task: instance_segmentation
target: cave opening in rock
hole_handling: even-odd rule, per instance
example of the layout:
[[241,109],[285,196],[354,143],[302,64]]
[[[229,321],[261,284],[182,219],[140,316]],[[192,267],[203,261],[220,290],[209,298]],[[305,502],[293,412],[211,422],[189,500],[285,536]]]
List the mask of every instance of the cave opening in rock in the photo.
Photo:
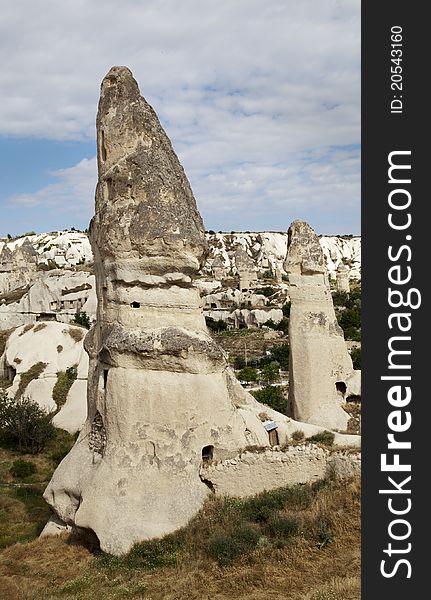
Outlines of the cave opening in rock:
[[134,301],[131,303],[131,307],[135,309],[140,308],[140,303],[136,301]]
[[202,459],[204,462],[208,462],[212,460],[213,459],[214,451],[214,447],[213,445],[209,445],[202,448]]
[[335,383],[337,391],[341,393],[344,396],[346,392],[347,388],[346,383],[341,381]]

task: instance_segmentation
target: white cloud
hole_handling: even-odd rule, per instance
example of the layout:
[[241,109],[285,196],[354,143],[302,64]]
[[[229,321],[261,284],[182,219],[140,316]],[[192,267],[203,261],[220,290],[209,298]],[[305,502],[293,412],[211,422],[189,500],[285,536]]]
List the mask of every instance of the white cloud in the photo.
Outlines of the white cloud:
[[97,179],[97,164],[96,157],[89,159],[84,159],[71,168],[59,169],[51,172],[51,176],[57,180],[34,193],[12,195],[7,204],[28,209],[39,207],[51,209],[86,220],[93,212],[95,186]]
[[[349,163],[350,148],[342,152],[340,161],[329,148],[360,143],[360,0],[181,0],[146,0],[76,0],[72,3],[44,0],[34,3],[18,0],[3,7],[0,25],[0,48],[2,56],[0,135],[35,136],[58,140],[84,140],[94,137],[94,124],[100,80],[113,64],[127,64],[140,84],[141,91],[158,113],[181,158],[203,209],[232,211],[247,203],[266,202],[267,211],[281,203],[300,207],[303,201],[326,207],[345,201],[359,204],[358,150]],[[60,181],[32,195],[18,196],[13,201],[55,202],[55,189],[63,185],[63,197],[85,192],[85,183],[79,191],[77,179],[89,180],[82,163],[76,166],[76,180],[63,173]],[[321,152],[327,168],[309,159],[312,152]],[[92,204],[92,196],[73,200]]]

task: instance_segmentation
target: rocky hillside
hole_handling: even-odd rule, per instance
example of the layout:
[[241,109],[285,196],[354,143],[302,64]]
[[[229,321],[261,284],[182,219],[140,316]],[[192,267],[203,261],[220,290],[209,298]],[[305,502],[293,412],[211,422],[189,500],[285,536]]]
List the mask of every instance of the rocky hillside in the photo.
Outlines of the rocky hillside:
[[[235,251],[240,245],[252,259],[258,272],[270,270],[274,273],[277,269],[284,275],[283,263],[287,249],[287,233],[279,232],[261,232],[215,233],[211,231],[207,233],[210,249],[209,255],[203,271],[208,274],[216,257],[220,256],[221,261],[227,272],[236,273],[235,260]],[[92,259],[91,249],[87,235],[81,232],[73,231],[62,231],[21,237],[10,241],[4,239],[0,241],[0,254],[5,245],[12,253],[28,239],[38,255],[38,263],[60,267],[91,263]],[[330,276],[334,278],[338,266],[343,263],[349,268],[350,278],[361,279],[361,236],[321,236],[320,239]]]

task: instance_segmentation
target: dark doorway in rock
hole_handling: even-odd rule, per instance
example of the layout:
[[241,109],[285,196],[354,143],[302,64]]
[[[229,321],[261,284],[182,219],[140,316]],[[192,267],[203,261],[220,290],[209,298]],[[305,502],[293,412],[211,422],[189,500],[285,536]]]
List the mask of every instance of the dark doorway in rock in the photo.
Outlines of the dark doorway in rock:
[[6,368],[6,376],[8,381],[11,382],[13,381],[16,375],[16,370],[13,366],[9,365]]
[[278,433],[276,429],[272,429],[274,430],[269,431],[268,436],[269,434],[269,441],[271,446],[275,446],[280,444],[279,443]]
[[337,391],[341,393],[344,396],[346,392],[347,388],[345,382],[340,381],[335,383]]
[[103,369],[103,387],[105,390],[107,386],[107,382],[109,369]]
[[214,447],[213,445],[209,445],[202,448],[202,459],[204,462],[208,462],[212,460],[213,459],[214,451]]
[[131,307],[135,309],[140,308],[140,303],[135,301],[134,300],[131,304]]

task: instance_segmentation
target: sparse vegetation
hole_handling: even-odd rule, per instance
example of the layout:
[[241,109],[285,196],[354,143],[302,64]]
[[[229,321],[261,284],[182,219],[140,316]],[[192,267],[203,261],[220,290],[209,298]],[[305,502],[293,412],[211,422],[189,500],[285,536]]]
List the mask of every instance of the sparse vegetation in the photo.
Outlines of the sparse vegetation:
[[291,437],[294,441],[299,442],[303,440],[304,440],[305,436],[304,432],[301,430],[297,430],[292,433]]
[[331,446],[333,445],[335,436],[333,432],[325,430],[325,431],[320,432],[308,438],[308,441],[312,442],[319,443],[325,446]]
[[10,472],[13,477],[19,479],[25,479],[30,476],[36,473],[37,469],[35,464],[30,461],[22,459],[15,460],[10,468]]
[[84,329],[79,329],[75,327],[70,327],[65,330],[64,329],[64,333],[67,333],[74,341],[78,343],[79,342],[84,338],[85,334],[86,333],[82,330]]
[[33,330],[34,332],[35,333],[36,333],[46,328],[47,326],[47,324],[43,322],[39,322],[41,323],[36,324]]
[[15,399],[18,400],[23,394],[27,388],[30,382],[39,377],[47,366],[47,363],[39,362],[31,366],[27,371],[20,374],[20,378],[18,387],[17,391],[15,395]]
[[76,325],[81,326],[89,330],[91,326],[91,322],[89,317],[85,311],[77,311],[75,314],[74,318],[71,322],[71,323]]
[[29,323],[24,326],[22,330],[19,334],[19,336],[22,336],[29,331],[34,328],[34,323]]
[[[0,537],[0,545],[6,547],[17,539],[21,542],[3,550],[0,554],[0,576],[4,582],[2,592],[5,598],[31,597],[35,600],[54,598],[109,600],[128,597],[150,597],[155,600],[218,598],[222,600],[230,598],[266,600],[269,591],[275,596],[285,598],[287,589],[289,600],[359,600],[360,528],[360,494],[359,479],[345,482],[327,481],[278,489],[244,500],[212,497],[186,528],[162,539],[137,544],[127,557],[117,558],[104,554],[94,557],[86,547],[63,538],[44,538],[24,543],[36,537],[49,515],[49,508],[41,499],[42,486],[35,484],[18,492],[15,488],[0,496],[0,522],[7,524]],[[322,595],[334,591],[339,595]]]
[[222,320],[216,320],[210,317],[205,317],[206,324],[210,331],[219,333],[220,332],[226,331],[227,327],[227,324]]
[[61,353],[63,350],[64,349],[62,345],[57,345],[57,349],[56,347],[58,353]]
[[57,373],[57,380],[54,386],[52,393],[52,397],[57,406],[57,411],[63,406],[66,401],[68,393],[73,383],[77,377],[77,365],[74,365],[63,371]]

